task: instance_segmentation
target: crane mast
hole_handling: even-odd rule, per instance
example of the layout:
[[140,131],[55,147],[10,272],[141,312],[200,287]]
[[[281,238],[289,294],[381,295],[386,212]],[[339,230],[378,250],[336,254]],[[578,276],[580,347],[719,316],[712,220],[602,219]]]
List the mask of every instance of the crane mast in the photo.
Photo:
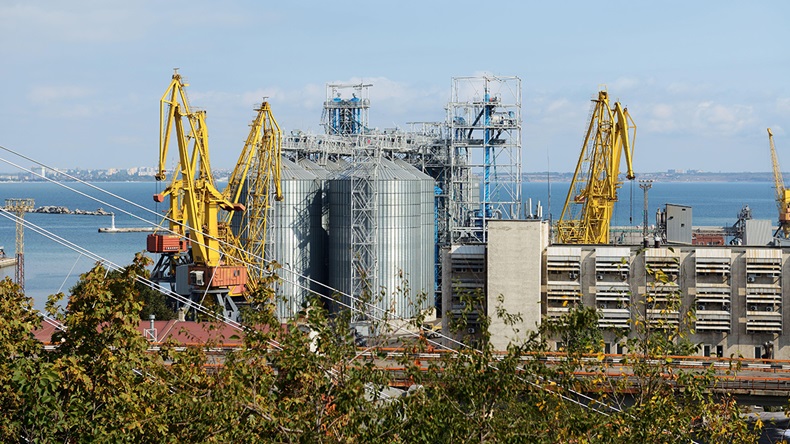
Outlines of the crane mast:
[[608,91],[600,91],[597,98],[593,102],[591,117],[571,184],[560,218],[556,225],[556,239],[558,243],[573,244],[609,244],[609,231],[614,205],[617,200],[617,191],[621,184],[618,177],[621,160],[624,154],[627,169],[626,176],[631,181],[635,177],[632,164],[633,145],[636,127],[626,108],[617,101],[612,109],[609,104]]
[[775,146],[772,131],[768,127],[769,142],[774,180],[776,193],[776,199],[778,211],[778,221],[779,227],[774,237],[785,239],[790,239],[790,190],[785,189],[782,173],[779,164],[778,157]]
[[9,198],[5,200],[5,206],[6,210],[15,214],[16,218],[16,243],[15,245],[16,259],[15,280],[21,291],[25,291],[25,273],[24,250],[24,227],[23,220],[26,212],[31,211],[34,207],[34,199],[26,198]]

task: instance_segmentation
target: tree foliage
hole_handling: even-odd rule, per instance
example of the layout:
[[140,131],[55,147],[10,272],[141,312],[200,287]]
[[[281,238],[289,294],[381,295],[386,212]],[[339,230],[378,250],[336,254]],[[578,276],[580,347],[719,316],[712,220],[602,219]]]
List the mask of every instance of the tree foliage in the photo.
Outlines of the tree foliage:
[[[645,338],[635,338],[628,352],[635,378],[626,381],[608,376],[606,360],[599,359],[601,343],[595,310],[574,307],[561,322],[547,323],[504,351],[495,351],[488,341],[486,316],[474,318],[481,331],[474,348],[462,347],[449,353],[423,333],[401,337],[399,354],[377,347],[358,350],[348,313],[329,316],[318,299],[309,301],[299,317],[282,326],[269,309],[274,294],[265,288],[251,296],[251,310],[244,313],[243,346],[219,357],[208,352],[214,344],[183,348],[174,343],[162,344],[154,351],[137,330],[145,298],[138,279],[148,277],[148,260],[140,255],[125,269],[113,272],[98,264],[81,276],[63,309],[56,308],[64,295],[52,296],[47,313],[63,325],[53,336],[54,345],[46,348],[32,335],[44,318],[9,279],[0,283],[0,442],[260,442],[283,443],[406,443],[439,442],[510,443],[755,442],[755,434],[743,420],[739,406],[730,398],[711,396],[712,374],[676,372],[662,358],[666,351]],[[546,337],[561,336],[568,352],[558,366],[551,363]],[[467,308],[482,307],[481,295],[471,294]],[[406,384],[409,390],[395,391],[389,388],[394,379]],[[425,360],[425,353],[438,354],[440,358]]]

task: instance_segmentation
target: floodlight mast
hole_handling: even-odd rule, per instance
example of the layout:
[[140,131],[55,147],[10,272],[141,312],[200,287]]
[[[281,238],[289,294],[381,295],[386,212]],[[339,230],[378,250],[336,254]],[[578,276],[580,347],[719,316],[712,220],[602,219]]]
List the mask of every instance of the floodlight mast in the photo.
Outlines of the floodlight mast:
[[21,291],[24,292],[25,284],[24,261],[24,226],[23,221],[25,213],[34,209],[34,199],[24,198],[25,199],[15,198],[10,198],[5,200],[5,204],[6,210],[15,214],[17,218],[16,223],[16,239],[15,252],[16,261],[15,280]]

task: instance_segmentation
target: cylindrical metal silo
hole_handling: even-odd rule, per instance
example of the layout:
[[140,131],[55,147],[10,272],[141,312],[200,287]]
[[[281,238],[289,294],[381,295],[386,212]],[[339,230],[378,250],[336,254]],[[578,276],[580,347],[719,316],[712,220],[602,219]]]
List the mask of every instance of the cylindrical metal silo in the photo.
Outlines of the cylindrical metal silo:
[[[417,294],[434,291],[432,282],[427,282],[432,273],[433,262],[424,252],[431,249],[432,242],[426,245],[424,239],[432,239],[432,225],[427,225],[424,218],[426,209],[433,206],[433,194],[428,195],[422,191],[426,187],[414,173],[391,161],[382,159],[378,169],[377,178],[373,183],[377,197],[375,216],[375,228],[377,232],[375,248],[376,263],[374,288],[380,291],[373,296],[379,309],[389,311],[391,316],[409,318],[430,304],[418,300]],[[373,174],[369,168],[351,166],[336,176],[329,179],[329,213],[330,217],[329,234],[329,284],[348,295],[353,289],[352,259],[353,249],[352,230],[354,226],[352,210],[352,184],[353,174]],[[382,314],[368,309],[367,311],[377,316]],[[351,303],[347,298],[343,298],[345,303]]]
[[298,164],[306,170],[316,175],[321,182],[322,196],[322,222],[324,230],[328,230],[329,225],[328,204],[328,200],[327,196],[328,190],[328,179],[332,176],[336,175],[347,167],[347,162],[341,161],[327,160],[325,164],[321,165],[309,159],[304,158],[298,160]]
[[[352,222],[351,218],[352,184],[350,167],[330,176],[327,181],[328,232],[327,255],[328,274],[327,281],[330,287],[342,294],[349,294],[351,290],[351,267],[352,259],[351,236]],[[339,295],[329,295],[337,298],[347,306],[351,303],[350,298]],[[332,311],[343,307],[333,306]]]
[[421,209],[420,226],[421,238],[420,247],[421,259],[426,266],[420,268],[423,273],[419,288],[425,288],[425,308],[436,306],[434,300],[437,287],[435,243],[436,245],[436,219],[435,196],[436,181],[432,177],[400,158],[393,160],[406,171],[414,175],[420,184],[420,195]]
[[283,201],[273,203],[269,229],[272,242],[271,247],[267,252],[267,257],[275,260],[284,267],[277,274],[283,279],[276,287],[277,300],[276,308],[279,319],[287,319],[292,317],[302,308],[302,304],[312,291],[321,292],[322,288],[317,282],[326,282],[326,232],[322,224],[322,184],[319,177],[290,160],[282,158],[281,182],[283,194]]

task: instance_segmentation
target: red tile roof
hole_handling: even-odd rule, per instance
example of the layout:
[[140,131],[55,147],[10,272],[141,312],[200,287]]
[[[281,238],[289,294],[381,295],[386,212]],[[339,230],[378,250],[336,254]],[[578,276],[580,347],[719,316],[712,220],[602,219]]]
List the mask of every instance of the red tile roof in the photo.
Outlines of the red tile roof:
[[[153,342],[160,343],[170,341],[183,345],[201,345],[209,343],[224,347],[231,347],[238,346],[243,342],[244,334],[241,330],[224,323],[199,322],[174,320],[164,321],[154,321],[152,331],[150,321],[141,320],[138,326],[139,333]],[[34,331],[34,337],[45,344],[51,344],[53,334],[59,329],[54,321],[44,320],[40,329]]]

